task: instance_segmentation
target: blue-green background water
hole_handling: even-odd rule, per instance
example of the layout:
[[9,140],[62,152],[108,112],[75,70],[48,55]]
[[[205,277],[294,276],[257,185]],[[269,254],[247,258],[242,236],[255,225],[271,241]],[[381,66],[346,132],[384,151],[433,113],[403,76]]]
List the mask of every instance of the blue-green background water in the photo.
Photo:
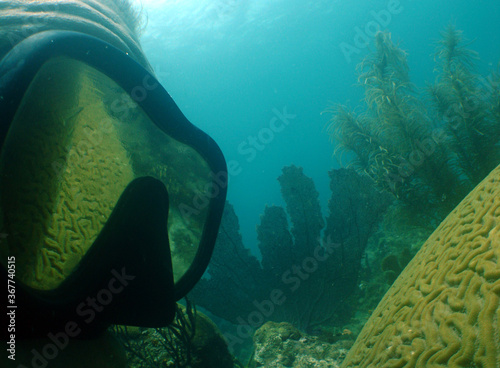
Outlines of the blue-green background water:
[[[363,97],[363,89],[356,86],[355,68],[369,50],[360,43],[360,31],[372,42],[372,32],[378,23],[381,29],[391,31],[393,37],[408,54],[412,80],[419,88],[434,80],[433,69],[434,45],[445,26],[451,22],[464,32],[466,38],[474,41],[470,47],[479,52],[478,69],[485,76],[498,65],[500,58],[500,1],[402,0],[316,0],[142,0],[143,9],[148,19],[142,39],[144,50],[162,82],[186,116],[196,125],[207,132],[218,142],[228,162],[235,167],[230,178],[228,198],[234,205],[240,222],[244,243],[257,253],[255,228],[266,204],[283,204],[277,180],[283,166],[293,164],[304,167],[304,173],[314,179],[324,211],[330,194],[327,171],[341,165],[333,155],[334,147],[326,133],[329,114],[320,114],[335,102],[357,106]],[[295,115],[286,125],[274,120],[277,111]],[[357,52],[346,53],[348,46]],[[272,126],[278,131],[270,134]]]

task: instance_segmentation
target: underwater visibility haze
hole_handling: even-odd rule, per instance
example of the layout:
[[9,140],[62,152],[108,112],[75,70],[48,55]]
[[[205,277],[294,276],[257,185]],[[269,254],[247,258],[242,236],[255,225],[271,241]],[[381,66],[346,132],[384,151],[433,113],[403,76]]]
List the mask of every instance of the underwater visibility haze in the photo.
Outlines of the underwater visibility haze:
[[[355,108],[364,97],[362,88],[357,87],[356,67],[374,48],[374,34],[379,29],[391,32],[393,41],[407,53],[411,82],[421,89],[435,80],[434,52],[441,33],[449,23],[454,24],[480,56],[476,63],[479,72],[485,77],[497,68],[499,35],[494,25],[499,16],[500,6],[494,1],[483,1],[476,4],[448,1],[261,1],[169,1],[154,0],[142,2],[148,22],[141,40],[144,50],[162,82],[187,116],[214,137],[221,146],[232,171],[228,196],[239,216],[245,243],[253,250],[257,249],[255,227],[266,204],[283,204],[276,180],[283,166],[293,164],[303,167],[307,175],[312,177],[319,191],[324,212],[329,195],[327,171],[347,164],[331,154],[336,150],[325,133],[331,116],[324,111],[337,103],[348,104]],[[271,121],[288,112],[287,124],[279,122],[273,132]]]
[[[214,256],[206,276],[190,296],[210,314],[223,330],[230,347],[241,357],[250,357],[250,350],[259,351],[250,359],[258,366],[304,366],[307,355],[319,366],[336,366],[379,300],[442,220],[499,162],[499,100],[498,87],[500,43],[497,21],[500,15],[500,5],[493,1],[473,3],[446,1],[225,1],[142,2],[146,13],[151,5],[147,28],[142,37],[144,48],[160,77],[184,112],[212,135],[221,146],[229,166],[228,199]],[[317,239],[333,253],[323,261],[314,256]],[[497,348],[493,348],[490,358],[479,359],[488,367],[500,364]],[[459,363],[440,356],[443,366],[469,366],[469,357]],[[270,343],[274,335],[287,336],[288,348]],[[465,341],[464,327],[454,327],[454,341]],[[270,326],[264,321],[287,322],[294,326]],[[315,356],[311,351],[319,344],[326,353]],[[445,323],[459,324],[463,317],[455,315]],[[385,367],[382,361],[358,366]],[[326,341],[337,347],[331,351],[320,344]],[[408,339],[419,345],[416,331]],[[493,285],[498,285],[498,271],[494,271]],[[407,362],[404,354],[393,359]],[[301,333],[317,335],[318,341]],[[389,341],[387,348],[401,344]],[[414,366],[424,366],[424,357]],[[308,342],[299,345],[300,336]],[[500,342],[494,337],[491,347]]]
[[0,5],[0,267],[6,285],[7,312],[2,316],[2,337],[9,347],[0,367],[198,367],[202,368],[283,367],[407,367],[500,368],[500,26],[500,2],[491,0],[473,2],[444,0],[116,0],[32,1],[4,0]]

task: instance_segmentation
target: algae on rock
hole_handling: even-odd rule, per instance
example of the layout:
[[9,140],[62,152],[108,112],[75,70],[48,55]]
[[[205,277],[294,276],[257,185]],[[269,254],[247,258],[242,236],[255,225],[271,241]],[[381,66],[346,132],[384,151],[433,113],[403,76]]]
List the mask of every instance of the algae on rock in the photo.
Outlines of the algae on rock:
[[352,344],[351,340],[347,339],[334,343],[334,344],[324,341],[317,337],[308,335],[300,331],[290,324],[285,322],[278,323],[274,322],[268,322],[258,329],[254,335],[255,353],[250,367],[254,368],[261,367],[276,368],[289,367],[332,368],[339,367]]
[[205,315],[197,311],[188,300],[185,307],[178,304],[175,318],[171,325],[164,328],[146,328],[122,326],[113,326],[112,331],[120,340],[124,346],[127,353],[127,359],[130,367],[139,368],[173,367],[212,368],[232,368],[237,366],[237,362],[230,353],[223,337],[214,323]]

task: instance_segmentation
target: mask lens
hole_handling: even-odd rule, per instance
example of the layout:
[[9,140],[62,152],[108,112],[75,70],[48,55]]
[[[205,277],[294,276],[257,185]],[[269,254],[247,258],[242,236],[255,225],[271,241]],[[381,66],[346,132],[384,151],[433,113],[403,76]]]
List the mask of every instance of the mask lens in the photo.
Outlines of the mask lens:
[[154,86],[146,83],[129,94],[104,74],[82,62],[65,57],[58,57],[49,60],[42,66],[26,91],[6,137],[0,156],[0,232],[6,235],[0,244],[2,263],[10,256],[16,256],[17,275],[29,287],[46,290],[56,288],[73,271],[99,234],[123,191],[134,178],[152,176],[163,182],[168,190],[170,204],[168,222],[168,229],[175,282],[179,280],[192,264],[201,241],[213,187],[211,173],[208,163],[195,149],[173,138],[157,127],[140,106],[141,99],[154,92]]

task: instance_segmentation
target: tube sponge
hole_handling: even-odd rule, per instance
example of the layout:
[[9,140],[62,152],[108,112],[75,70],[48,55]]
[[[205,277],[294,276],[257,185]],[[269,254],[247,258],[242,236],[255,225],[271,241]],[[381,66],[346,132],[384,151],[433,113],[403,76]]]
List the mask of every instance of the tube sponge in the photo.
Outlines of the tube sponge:
[[364,327],[357,340],[344,361],[342,367],[406,367],[472,367],[495,368],[500,367],[500,166],[498,166],[452,211],[429,238],[386,294]]

